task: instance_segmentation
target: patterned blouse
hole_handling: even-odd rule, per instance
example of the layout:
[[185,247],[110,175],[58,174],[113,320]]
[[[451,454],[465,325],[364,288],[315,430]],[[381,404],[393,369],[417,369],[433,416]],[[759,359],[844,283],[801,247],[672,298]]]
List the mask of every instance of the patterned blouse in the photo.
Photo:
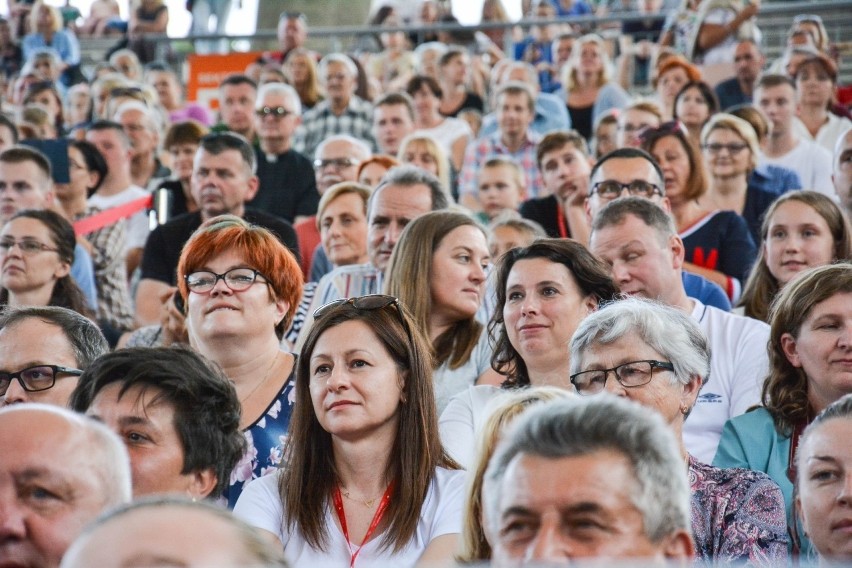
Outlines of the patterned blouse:
[[294,361],[293,368],[282,389],[266,410],[256,422],[243,431],[248,444],[247,451],[231,473],[230,485],[226,492],[228,509],[233,509],[245,483],[253,479],[272,474],[277,470],[282,458],[293,407],[295,400],[295,378],[296,362]]
[[786,565],[788,545],[787,528],[783,496],[777,484],[765,474],[742,468],[723,469],[704,464],[689,455],[689,479],[692,496],[691,503],[692,528],[694,535],[697,559],[711,561],[714,565],[736,561],[758,566],[775,566]]

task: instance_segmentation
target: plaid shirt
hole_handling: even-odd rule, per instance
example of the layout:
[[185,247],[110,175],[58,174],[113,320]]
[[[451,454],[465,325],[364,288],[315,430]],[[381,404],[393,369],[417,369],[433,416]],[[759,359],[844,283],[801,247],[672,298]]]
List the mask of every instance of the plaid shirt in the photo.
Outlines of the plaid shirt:
[[[124,250],[127,237],[126,220],[122,220],[117,223],[108,225],[89,234],[86,238],[92,246],[91,255],[94,269],[98,295],[97,318],[120,330],[129,330],[134,328],[134,314],[128,286]],[[88,216],[101,211],[96,207],[89,207],[83,216]]]
[[337,134],[347,134],[365,141],[375,150],[376,145],[372,132],[373,110],[371,104],[353,95],[348,106],[342,114],[338,116],[331,111],[329,102],[325,99],[303,114],[303,121],[296,134],[293,146],[295,150],[312,160],[317,146],[327,137]]
[[536,162],[536,151],[540,136],[528,130],[526,138],[520,149],[514,153],[509,150],[501,140],[499,131],[491,135],[479,138],[472,144],[468,145],[459,179],[459,191],[460,195],[468,194],[478,196],[478,178],[481,167],[489,159],[496,156],[508,156],[520,166],[525,175],[527,186],[527,199],[546,196],[543,183]]

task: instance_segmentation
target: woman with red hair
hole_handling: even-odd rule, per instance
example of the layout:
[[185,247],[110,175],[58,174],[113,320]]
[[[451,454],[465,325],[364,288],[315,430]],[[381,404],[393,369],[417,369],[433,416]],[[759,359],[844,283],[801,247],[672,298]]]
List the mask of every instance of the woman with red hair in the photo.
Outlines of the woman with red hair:
[[293,403],[295,356],[280,349],[280,340],[291,321],[301,295],[303,280],[300,268],[292,253],[268,230],[252,225],[237,217],[228,215],[210,219],[195,232],[182,251],[178,267],[179,290],[186,307],[188,332],[191,345],[199,352],[220,365],[235,387],[241,404],[241,427],[247,439],[249,449],[232,473],[227,496],[229,506],[233,507],[244,483],[275,471],[282,457]]
[[680,56],[669,56],[658,65],[656,75],[652,82],[656,92],[656,98],[663,112],[663,117],[666,121],[674,119],[674,109],[675,99],[680,90],[688,83],[700,81],[702,77],[699,69]]

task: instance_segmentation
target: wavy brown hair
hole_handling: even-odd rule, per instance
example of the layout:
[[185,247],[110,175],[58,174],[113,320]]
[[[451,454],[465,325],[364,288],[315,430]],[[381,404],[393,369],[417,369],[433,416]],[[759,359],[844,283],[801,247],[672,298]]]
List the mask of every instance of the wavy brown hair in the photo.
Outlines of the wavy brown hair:
[[797,424],[804,424],[813,418],[814,412],[808,400],[809,379],[804,369],[793,366],[785,355],[781,343],[781,337],[787,332],[797,339],[802,326],[816,305],[840,293],[852,293],[852,263],[844,262],[812,269],[798,276],[782,289],[770,308],[769,374],[763,386],[762,401],[773,418],[776,429],[781,434],[790,435]]
[[496,340],[490,364],[494,370],[507,377],[503,384],[504,388],[522,387],[529,386],[530,382],[525,362],[509,340],[504,324],[503,311],[506,301],[506,289],[508,277],[515,264],[522,260],[541,258],[566,267],[583,295],[592,295],[599,304],[618,298],[619,290],[611,277],[609,268],[584,246],[574,239],[537,239],[531,246],[510,250],[503,255],[496,271],[495,290],[497,299],[493,314],[488,326],[490,335]]
[[279,489],[284,511],[284,525],[299,532],[310,546],[323,551],[328,542],[328,528],[324,511],[331,505],[332,490],[339,484],[331,434],[322,428],[314,411],[310,391],[311,372],[310,361],[317,342],[325,331],[349,321],[361,321],[369,327],[396,363],[402,386],[396,437],[390,453],[390,463],[384,464],[387,481],[396,481],[386,513],[389,520],[379,546],[398,552],[405,548],[414,536],[422,508],[437,467],[459,469],[458,465],[446,455],[440,440],[428,342],[415,325],[406,309],[399,304],[371,310],[357,309],[350,303],[344,303],[320,315],[311,328],[298,359],[295,390],[296,396],[286,449],[287,465],[280,478]]
[[787,193],[775,200],[765,213],[761,228],[761,244],[755,264],[746,282],[738,305],[743,307],[746,316],[763,321],[768,321],[770,304],[780,290],[780,286],[777,280],[768,269],[766,255],[766,243],[772,218],[777,210],[782,204],[792,201],[800,202],[814,209],[826,222],[833,238],[834,248],[833,261],[852,259],[852,227],[837,203],[825,195],[817,192],[804,190]]

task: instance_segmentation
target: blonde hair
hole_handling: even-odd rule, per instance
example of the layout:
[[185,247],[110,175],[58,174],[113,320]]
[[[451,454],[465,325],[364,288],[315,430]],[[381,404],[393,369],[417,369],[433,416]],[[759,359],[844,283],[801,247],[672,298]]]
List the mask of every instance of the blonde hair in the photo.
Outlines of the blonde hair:
[[487,160],[480,169],[480,175],[483,170],[504,167],[509,169],[511,173],[510,180],[517,186],[519,193],[522,198],[526,193],[526,178],[524,172],[516,162],[505,156],[495,156]]
[[529,387],[502,393],[490,401],[485,410],[488,417],[484,423],[481,431],[475,432],[478,442],[474,467],[469,478],[465,512],[461,536],[460,551],[455,560],[461,562],[478,562],[491,560],[491,547],[486,537],[482,522],[483,514],[482,488],[486,469],[500,439],[509,424],[532,405],[572,396],[569,391],[555,387]]
[[601,70],[598,77],[598,86],[601,87],[611,81],[613,74],[613,68],[611,60],[609,56],[605,42],[602,37],[596,34],[587,34],[577,39],[573,48],[569,59],[564,66],[562,70],[562,81],[566,91],[572,91],[577,85],[577,79],[576,75],[582,54],[582,48],[587,44],[595,44],[598,48],[602,66]]
[[415,132],[404,138],[400,144],[397,156],[397,158],[402,164],[409,163],[404,158],[405,153],[408,149],[410,145],[418,143],[424,144],[427,152],[433,156],[437,164],[437,177],[449,201],[453,202],[450,189],[451,184],[450,175],[450,166],[448,158],[445,151],[441,148],[440,144],[431,136]]
[[722,129],[730,131],[739,136],[748,146],[751,154],[750,159],[750,171],[754,170],[757,166],[760,148],[756,132],[750,123],[740,118],[730,114],[724,113],[719,113],[712,116],[704,126],[701,131],[700,139],[702,145],[706,144],[711,132],[718,129]]
[[42,8],[46,8],[50,11],[52,20],[51,30],[55,33],[62,29],[63,20],[60,11],[55,7],[46,3],[42,0],[38,0],[33,6],[30,13],[30,28],[31,32],[36,33],[38,29],[39,12],[40,12]]

